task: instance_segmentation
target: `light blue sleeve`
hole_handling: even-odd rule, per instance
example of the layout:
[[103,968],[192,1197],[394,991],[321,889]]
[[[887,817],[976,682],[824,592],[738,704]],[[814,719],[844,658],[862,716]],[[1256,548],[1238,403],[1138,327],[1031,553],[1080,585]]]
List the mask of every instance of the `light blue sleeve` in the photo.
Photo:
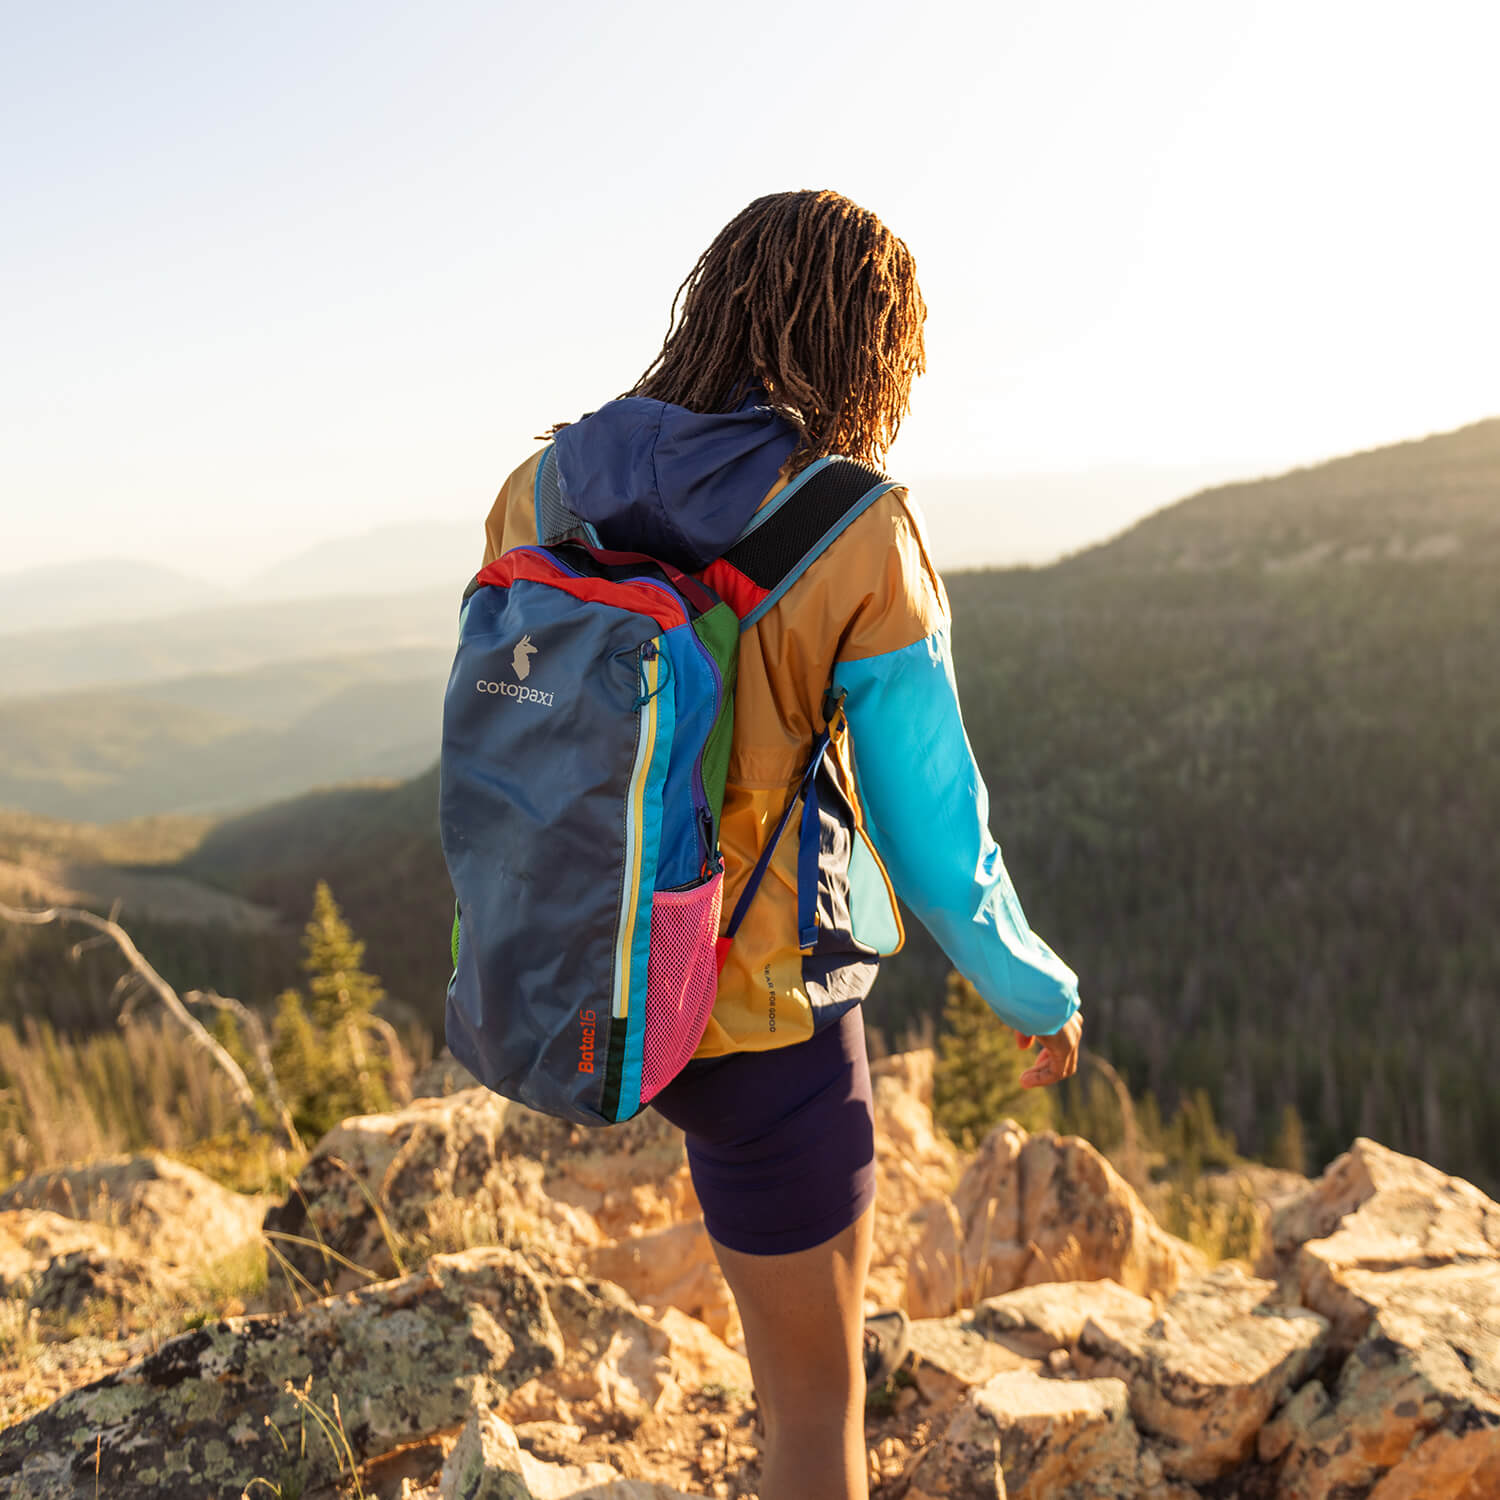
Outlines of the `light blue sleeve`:
[[836,665],[833,686],[844,693],[857,779],[868,830],[898,893],[937,940],[960,973],[970,980],[1002,1021],[1026,1034],[1047,1035],[1057,1032],[1079,1008],[1077,977],[1030,928],[988,825],[989,795],[969,745],[960,710],[946,627],[900,651]]

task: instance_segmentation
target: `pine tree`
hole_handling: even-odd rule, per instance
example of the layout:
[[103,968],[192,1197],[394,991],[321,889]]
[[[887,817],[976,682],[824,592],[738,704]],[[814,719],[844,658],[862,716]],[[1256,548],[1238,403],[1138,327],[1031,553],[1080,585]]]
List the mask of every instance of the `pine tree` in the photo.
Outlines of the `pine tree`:
[[272,1063],[298,1132],[307,1140],[314,1140],[328,1128],[332,1111],[325,1107],[324,1093],[326,1084],[324,1050],[305,1009],[301,995],[295,990],[286,990],[278,997],[276,1013],[271,1028]]
[[385,996],[379,980],[361,968],[366,944],[355,938],[326,882],[317,882],[313,912],[304,932],[303,967],[308,977],[309,1000],[293,989],[280,995],[273,1030],[273,1062],[299,1131],[313,1139],[350,1115],[377,1112],[391,1106],[390,1081],[393,1064],[389,1028],[376,1017],[375,1008]]
[[955,973],[949,975],[934,1078],[934,1119],[962,1149],[973,1149],[987,1132],[1002,1119],[1010,1116],[1028,1130],[1044,1129],[1052,1123],[1052,1103],[1045,1089],[1022,1090],[1019,1080],[1032,1058],[1018,1047],[1013,1031],[999,1021],[973,985]]

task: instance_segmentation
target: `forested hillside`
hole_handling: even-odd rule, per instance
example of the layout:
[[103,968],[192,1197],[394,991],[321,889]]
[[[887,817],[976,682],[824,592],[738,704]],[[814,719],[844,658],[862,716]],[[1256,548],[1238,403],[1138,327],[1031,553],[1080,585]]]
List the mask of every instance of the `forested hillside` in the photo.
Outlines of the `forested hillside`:
[[331,785],[365,778],[409,776],[430,762],[438,745],[442,695],[452,648],[433,644],[336,657],[281,661],[243,671],[174,677],[133,688],[106,686],[33,697],[0,698],[0,804],[55,817],[108,820],[124,815],[235,811],[298,793],[312,781]]
[[[1033,923],[1081,974],[1090,1042],[1169,1111],[1182,1094],[1203,1086],[1244,1151],[1266,1150],[1288,1103],[1301,1112],[1315,1165],[1361,1131],[1492,1187],[1500,1182],[1500,1098],[1487,1056],[1500,977],[1500,937],[1490,909],[1500,876],[1494,812],[1500,805],[1500,552],[1500,421],[1262,482],[1212,491],[1155,515],[1118,540],[1053,568],[951,576],[958,671],[972,740],[992,791],[992,820]],[[182,867],[302,921],[317,877],[327,878],[392,994],[436,1026],[441,1020],[451,902],[435,837],[436,779],[432,773],[400,786],[316,793],[221,824]],[[945,962],[914,924],[908,950],[888,965],[868,1010],[892,1038],[942,1005]]]

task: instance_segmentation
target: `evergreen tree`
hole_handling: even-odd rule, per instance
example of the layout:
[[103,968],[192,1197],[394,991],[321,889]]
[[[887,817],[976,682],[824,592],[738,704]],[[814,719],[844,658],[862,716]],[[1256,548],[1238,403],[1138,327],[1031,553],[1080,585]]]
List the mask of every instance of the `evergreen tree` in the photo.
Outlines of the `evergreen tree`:
[[1018,1047],[1013,1030],[1000,1022],[972,984],[955,973],[949,974],[934,1076],[934,1117],[939,1126],[963,1149],[972,1149],[995,1124],[1009,1116],[1029,1130],[1047,1128],[1052,1122],[1052,1105],[1046,1089],[1022,1090],[1019,1081],[1032,1056]]
[[349,1115],[376,1112],[391,1107],[390,1080],[394,1061],[389,1044],[390,1029],[378,1020],[374,1009],[385,996],[378,978],[362,969],[365,943],[355,938],[325,880],[317,882],[313,911],[303,936],[304,970],[308,977],[309,1000],[293,989],[280,995],[272,1040],[273,1062],[299,1131],[312,1140]]

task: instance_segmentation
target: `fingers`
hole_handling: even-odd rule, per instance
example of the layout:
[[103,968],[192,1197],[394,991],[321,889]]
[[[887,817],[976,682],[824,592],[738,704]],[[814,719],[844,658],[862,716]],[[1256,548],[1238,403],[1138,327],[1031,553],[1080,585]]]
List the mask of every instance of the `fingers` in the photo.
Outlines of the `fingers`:
[[1081,1039],[1075,1028],[1051,1037],[1041,1038],[1043,1051],[1033,1064],[1020,1076],[1020,1087],[1027,1088],[1049,1086],[1076,1073]]

